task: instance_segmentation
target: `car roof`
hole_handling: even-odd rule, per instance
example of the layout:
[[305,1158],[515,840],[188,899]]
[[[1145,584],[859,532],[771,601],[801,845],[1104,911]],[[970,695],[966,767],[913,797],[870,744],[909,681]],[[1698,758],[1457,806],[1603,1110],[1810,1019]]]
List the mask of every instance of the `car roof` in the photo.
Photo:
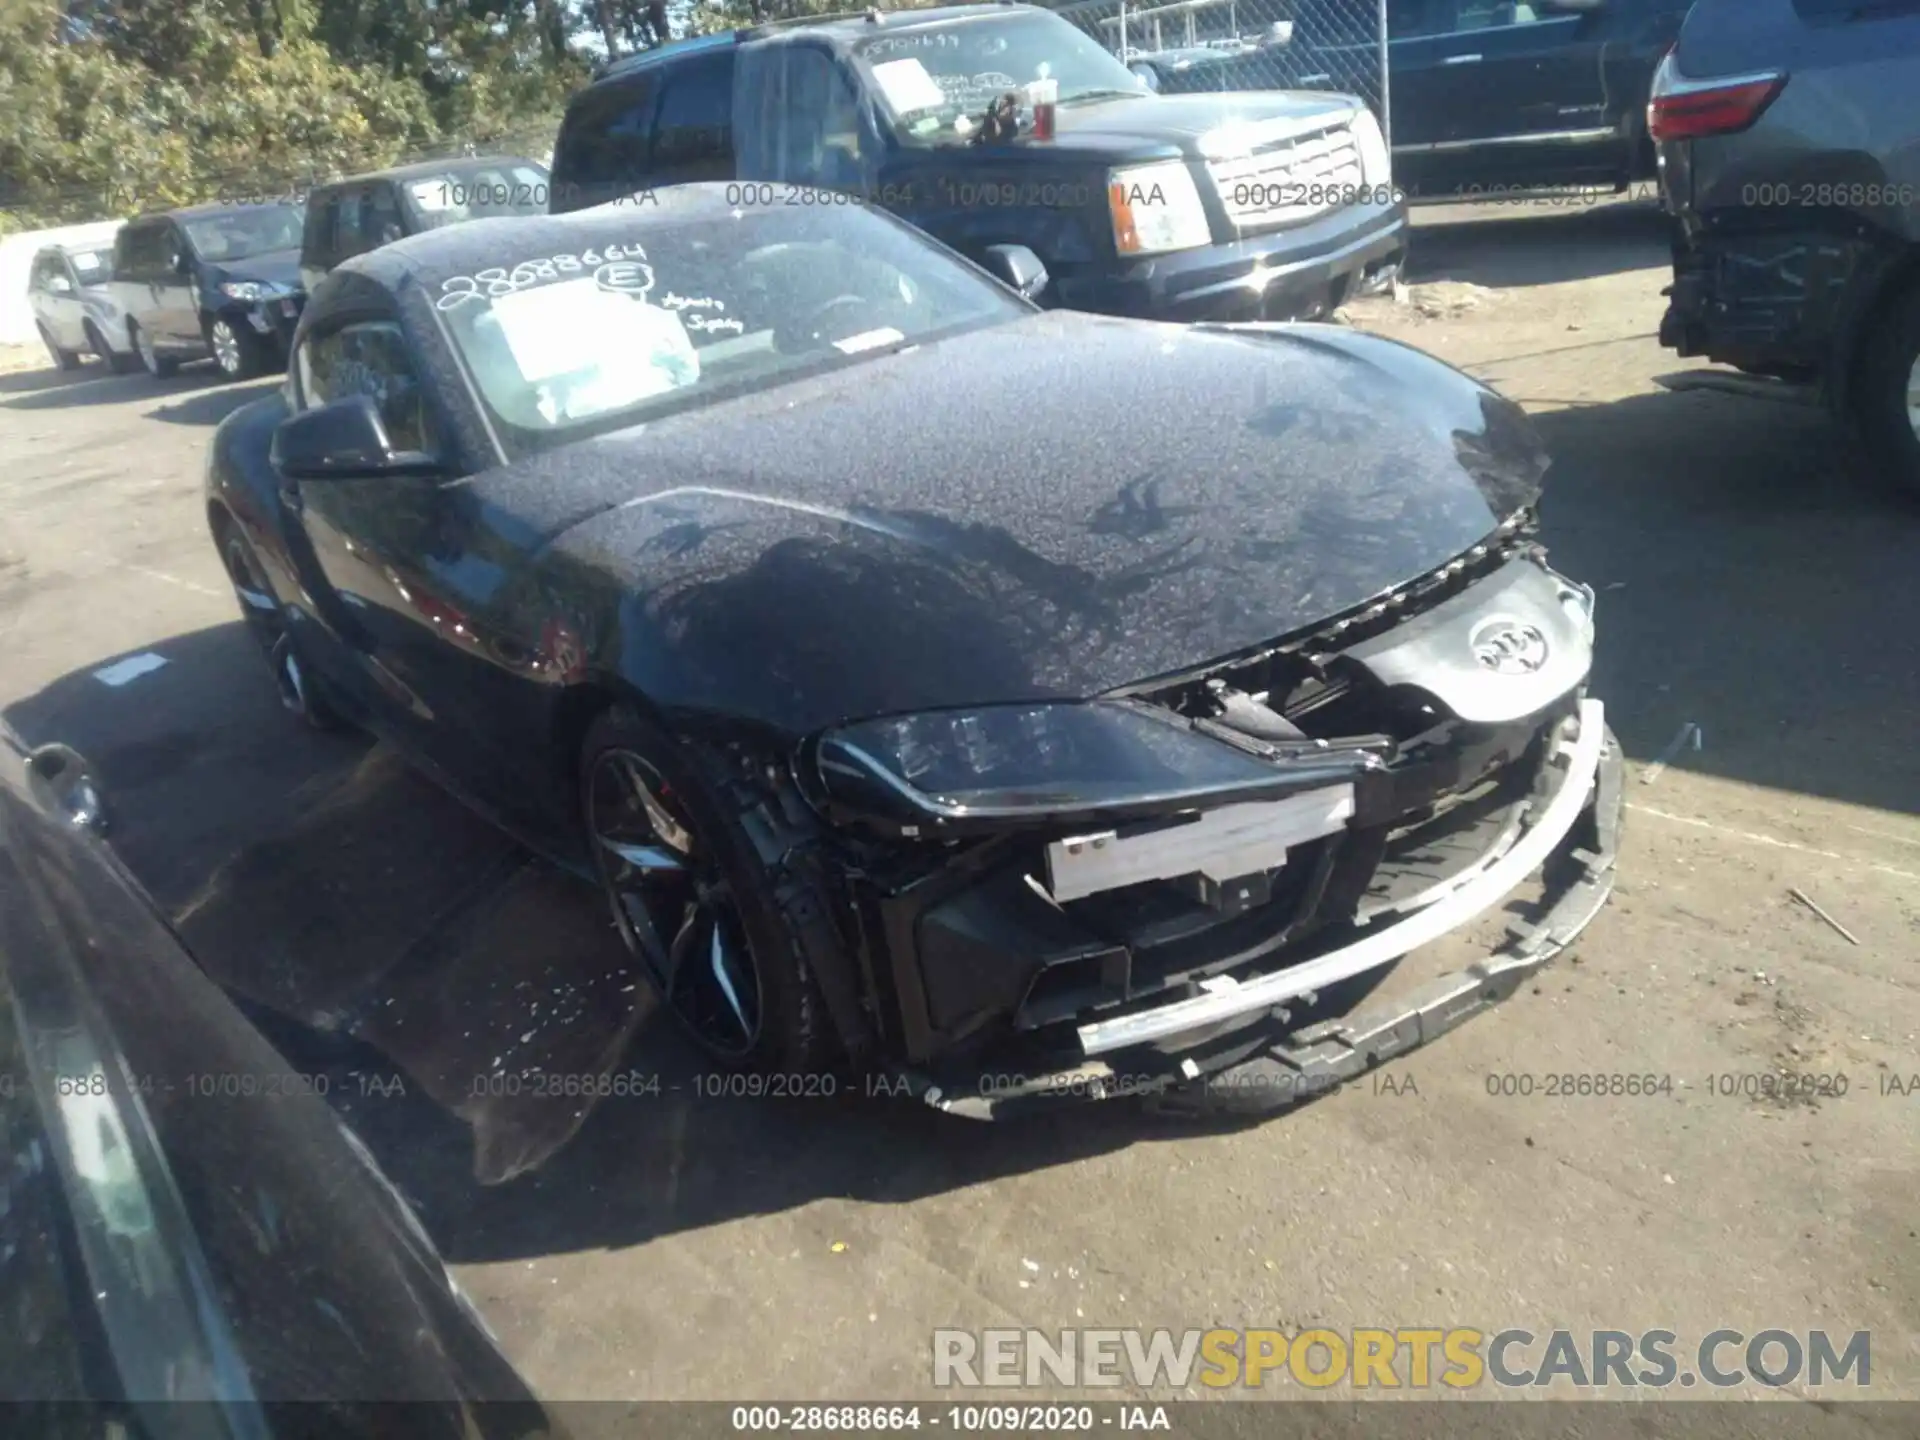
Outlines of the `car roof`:
[[850,41],[881,30],[910,30],[994,12],[1043,9],[1014,0],[988,0],[984,3],[936,6],[909,10],[866,10],[796,18],[676,41],[614,61],[596,76],[594,86],[612,83],[689,56],[789,33],[825,34]]
[[203,218],[208,216],[280,207],[301,202],[277,199],[253,203],[217,201],[159,211],[148,212],[131,218],[125,223],[132,225],[163,219],[183,220]]
[[505,154],[460,155],[416,162],[324,181],[312,187],[309,195],[359,184],[385,180],[404,180],[442,175],[451,170],[513,164],[540,166],[544,168],[543,162],[528,156]]

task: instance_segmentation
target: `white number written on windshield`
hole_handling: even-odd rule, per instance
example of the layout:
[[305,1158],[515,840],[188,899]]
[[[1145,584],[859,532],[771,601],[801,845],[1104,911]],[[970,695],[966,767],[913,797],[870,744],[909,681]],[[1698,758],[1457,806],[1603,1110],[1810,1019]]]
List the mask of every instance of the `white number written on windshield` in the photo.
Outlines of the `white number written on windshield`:
[[469,274],[450,276],[442,281],[436,303],[438,310],[449,311],[471,302],[484,302],[549,282],[591,274],[603,288],[644,295],[653,287],[653,271],[644,263],[647,251],[640,244],[615,245],[523,261],[511,267],[492,267]]

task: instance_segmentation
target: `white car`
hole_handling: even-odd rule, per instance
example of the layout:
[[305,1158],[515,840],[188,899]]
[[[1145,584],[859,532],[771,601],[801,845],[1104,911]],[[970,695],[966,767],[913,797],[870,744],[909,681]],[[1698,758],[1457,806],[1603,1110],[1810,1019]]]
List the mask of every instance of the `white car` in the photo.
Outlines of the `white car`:
[[53,359],[63,371],[77,368],[87,352],[98,356],[120,374],[138,367],[138,358],[127,341],[125,324],[107,286],[112,274],[112,245],[95,243],[47,246],[35,255],[29,274],[28,299],[41,337]]

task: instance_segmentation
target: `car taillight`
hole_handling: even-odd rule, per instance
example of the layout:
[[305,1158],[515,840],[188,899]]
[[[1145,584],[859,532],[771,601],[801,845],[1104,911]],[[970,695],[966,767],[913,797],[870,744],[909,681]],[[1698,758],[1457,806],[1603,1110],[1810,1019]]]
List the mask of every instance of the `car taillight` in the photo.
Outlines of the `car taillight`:
[[1752,126],[1785,86],[1788,77],[1785,71],[1755,72],[1737,76],[1697,80],[1682,76],[1670,49],[1656,71],[1648,108],[1648,135],[1656,142],[1687,140],[1736,133]]

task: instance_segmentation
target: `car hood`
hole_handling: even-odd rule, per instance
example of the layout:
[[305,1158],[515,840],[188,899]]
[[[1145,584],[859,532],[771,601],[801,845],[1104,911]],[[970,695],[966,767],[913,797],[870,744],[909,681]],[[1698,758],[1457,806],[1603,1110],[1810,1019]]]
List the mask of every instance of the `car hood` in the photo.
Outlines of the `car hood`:
[[270,283],[297,288],[301,284],[299,267],[300,252],[297,248],[267,252],[237,260],[207,262],[206,269],[210,284],[249,281]]
[[1334,326],[1179,327],[1052,311],[567,447],[467,482],[468,516],[542,558],[536,583],[544,595],[618,594],[618,618],[583,600],[572,619],[605,664],[659,700],[805,730],[850,715],[948,705],[1092,695],[1241,652],[1347,611],[1461,555],[1534,498],[1547,461],[1531,425],[1515,405],[1417,350]]
[[1353,99],[1315,92],[1245,92],[1198,94],[1145,94],[1063,106],[1057,111],[1055,140],[1049,143],[1060,147],[1119,151],[1144,140],[1174,144],[1187,156],[1200,156],[1207,148],[1201,142],[1209,135],[1220,134],[1230,151],[1235,139],[1257,143],[1280,138],[1315,123],[1353,111]]

